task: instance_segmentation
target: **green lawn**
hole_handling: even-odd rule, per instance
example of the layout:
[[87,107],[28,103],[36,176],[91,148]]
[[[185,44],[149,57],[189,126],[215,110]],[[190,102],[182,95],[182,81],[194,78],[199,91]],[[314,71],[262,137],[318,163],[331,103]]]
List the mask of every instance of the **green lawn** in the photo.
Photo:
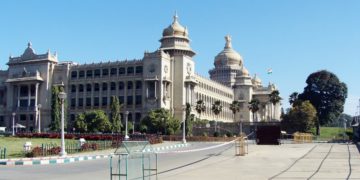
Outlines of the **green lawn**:
[[[49,144],[51,143],[60,146],[61,142],[61,140],[59,139],[39,138],[28,138],[8,137],[1,137],[0,135],[0,146],[1,148],[6,147],[7,151],[7,158],[13,158],[20,157],[24,157],[23,146],[25,143],[26,142],[30,141],[32,143],[32,147],[36,147],[37,146],[41,147],[41,144]],[[66,140],[66,143],[72,143],[77,142],[77,140]]]
[[[343,136],[344,132],[344,128],[334,127],[320,127],[320,136],[317,137],[317,140],[335,140],[342,139],[344,138]],[[316,131],[316,130],[314,127],[311,131],[314,135]],[[352,128],[347,128],[348,133],[349,132],[352,132]],[[349,139],[348,138],[346,135],[345,139]]]

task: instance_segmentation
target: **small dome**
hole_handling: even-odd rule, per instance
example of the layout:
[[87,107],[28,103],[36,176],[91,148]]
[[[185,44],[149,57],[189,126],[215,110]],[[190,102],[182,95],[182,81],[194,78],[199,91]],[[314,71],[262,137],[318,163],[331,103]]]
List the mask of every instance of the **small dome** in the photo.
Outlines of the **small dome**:
[[232,50],[231,38],[228,34],[227,36],[225,36],[226,43],[223,51],[220,52],[215,58],[215,60],[214,65],[216,66],[229,65],[227,66],[234,65],[242,66],[243,62],[243,59],[240,54],[233,49]]
[[178,17],[176,13],[173,18],[174,19],[171,25],[164,29],[163,32],[163,36],[172,36],[176,35],[181,36],[188,36],[188,32],[186,27],[184,28],[178,21]]
[[262,83],[261,79],[256,75],[258,74],[255,74],[252,80],[253,84],[256,85],[261,85]]
[[249,76],[249,72],[243,65],[240,71],[240,76]]

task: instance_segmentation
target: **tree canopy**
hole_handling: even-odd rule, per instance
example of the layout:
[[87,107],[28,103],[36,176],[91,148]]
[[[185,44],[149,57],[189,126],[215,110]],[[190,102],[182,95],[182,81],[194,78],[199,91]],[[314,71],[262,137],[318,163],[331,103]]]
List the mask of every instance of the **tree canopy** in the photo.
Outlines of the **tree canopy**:
[[306,81],[307,85],[304,89],[304,92],[299,95],[299,99],[304,101],[308,99],[313,106],[314,106],[317,111],[318,120],[316,124],[316,132],[318,136],[320,133],[320,126],[336,120],[343,111],[345,101],[347,97],[347,88],[346,84],[340,81],[336,75],[330,72],[325,70],[321,70],[313,73],[309,75]]
[[95,111],[90,111],[82,113],[78,115],[75,121],[75,125],[76,131],[83,133],[89,133],[106,132],[110,132],[111,130],[111,124],[107,116],[103,110],[93,110]]
[[290,111],[286,114],[285,114],[281,123],[283,128],[284,129],[288,132],[292,133],[297,131],[302,132],[310,132],[310,129],[314,126],[317,119],[316,110],[314,106],[310,103],[311,102],[307,100],[302,102],[301,102],[296,105],[290,109]]
[[170,111],[163,108],[159,108],[161,109],[157,109],[149,111],[148,115],[141,121],[142,131],[145,131],[149,133],[156,133],[169,134],[173,134],[177,132],[180,128],[180,121],[171,116],[171,115]]
[[196,111],[199,115],[199,120],[200,118],[202,113],[206,111],[206,107],[204,101],[202,100],[198,100],[196,103],[195,109]]
[[253,113],[253,121],[255,120],[255,116],[256,112],[260,109],[259,107],[260,103],[259,100],[255,99],[252,99],[249,103],[249,108],[248,106],[249,110]]

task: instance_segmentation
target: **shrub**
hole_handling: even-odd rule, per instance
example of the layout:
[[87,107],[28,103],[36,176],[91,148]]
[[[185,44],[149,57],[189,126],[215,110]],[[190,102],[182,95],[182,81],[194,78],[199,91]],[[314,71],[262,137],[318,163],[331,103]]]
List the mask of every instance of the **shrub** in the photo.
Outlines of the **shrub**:
[[58,146],[56,147],[52,147],[52,148],[48,150],[48,153],[52,155],[58,155],[60,153],[61,149],[62,148]]
[[220,135],[218,131],[214,132],[213,136],[215,137],[219,137],[219,135]]
[[226,135],[228,137],[232,137],[233,136],[231,132],[227,132]]
[[25,156],[28,157],[37,157],[42,156],[43,152],[42,148],[40,147],[34,147],[31,151],[26,153]]

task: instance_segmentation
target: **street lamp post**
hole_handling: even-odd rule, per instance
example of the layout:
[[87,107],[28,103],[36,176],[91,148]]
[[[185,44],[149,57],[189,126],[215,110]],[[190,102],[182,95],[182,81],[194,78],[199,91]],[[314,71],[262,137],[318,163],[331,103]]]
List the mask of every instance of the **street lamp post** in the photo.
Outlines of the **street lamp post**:
[[41,119],[40,110],[42,106],[41,104],[38,104],[38,132],[41,133]]
[[58,94],[59,100],[60,98],[61,108],[61,150],[60,155],[62,156],[66,156],[65,146],[64,129],[64,102],[66,98],[66,94],[65,92],[61,92]]
[[15,117],[16,113],[14,111],[12,114],[12,136],[15,136]]
[[183,136],[182,141],[185,145],[186,143],[186,131],[185,133],[186,129],[185,127],[186,125],[186,111],[185,113],[186,109],[186,106],[184,106],[184,109],[183,107],[185,114],[183,120]]
[[125,140],[128,140],[129,139],[128,132],[128,117],[129,111],[126,111],[125,114]]
[[243,125],[242,127],[243,123],[242,125],[243,119],[240,119],[240,135],[242,135],[243,131]]

